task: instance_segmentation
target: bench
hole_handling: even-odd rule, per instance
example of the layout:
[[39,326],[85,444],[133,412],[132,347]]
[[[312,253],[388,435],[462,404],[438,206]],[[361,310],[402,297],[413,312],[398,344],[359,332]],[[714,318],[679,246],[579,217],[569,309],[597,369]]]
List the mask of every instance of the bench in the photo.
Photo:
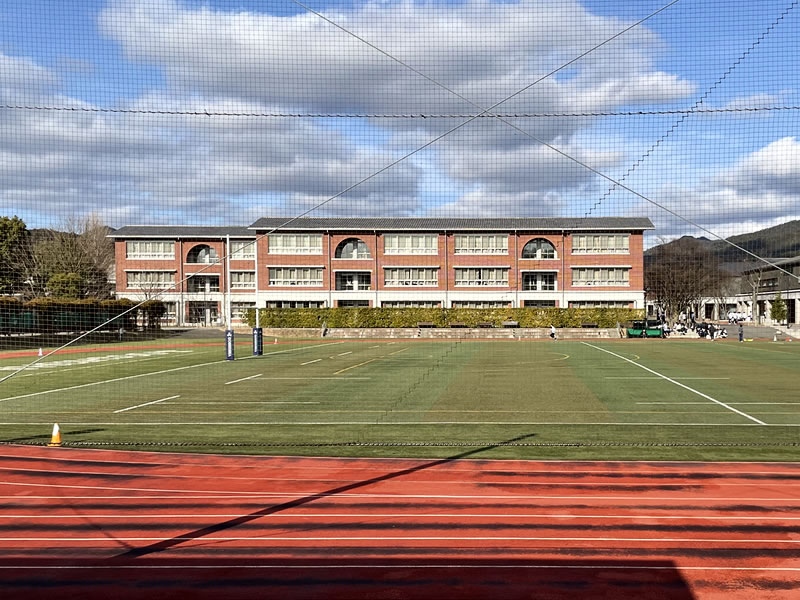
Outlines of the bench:
[[490,322],[478,322],[477,325],[478,328],[494,328],[494,323]]
[[502,327],[505,328],[519,328],[519,322],[517,321],[505,321],[503,322],[502,323]]
[[598,328],[598,324],[596,323],[582,323],[581,326],[581,328]]
[[467,328],[466,324],[462,322],[453,322],[449,324],[450,328]]
[[435,324],[432,322],[418,322],[417,325],[418,328],[434,328]]

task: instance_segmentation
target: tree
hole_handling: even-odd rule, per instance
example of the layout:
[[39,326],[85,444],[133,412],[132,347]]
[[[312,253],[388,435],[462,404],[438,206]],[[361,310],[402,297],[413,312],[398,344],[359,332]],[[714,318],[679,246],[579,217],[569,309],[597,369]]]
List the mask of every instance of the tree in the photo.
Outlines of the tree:
[[0,294],[7,295],[19,293],[25,284],[25,273],[20,267],[20,259],[30,251],[30,232],[24,222],[18,216],[10,217],[0,217]]
[[656,302],[664,310],[669,321],[674,321],[678,313],[697,304],[700,299],[709,295],[724,278],[717,263],[712,258],[707,248],[694,238],[686,237],[669,244],[665,244],[647,258],[645,265],[645,289],[647,296]]
[[786,303],[783,299],[780,292],[778,292],[772,302],[770,315],[773,320],[779,323],[785,321],[787,317],[787,308]]
[[95,216],[91,215],[82,219],[67,219],[58,230],[44,230],[33,246],[30,270],[36,274],[31,281],[44,282],[50,295],[61,295],[66,292],[70,297],[103,299],[111,296],[111,287],[108,282],[110,273],[114,265],[114,252],[113,243],[107,237],[109,229]]

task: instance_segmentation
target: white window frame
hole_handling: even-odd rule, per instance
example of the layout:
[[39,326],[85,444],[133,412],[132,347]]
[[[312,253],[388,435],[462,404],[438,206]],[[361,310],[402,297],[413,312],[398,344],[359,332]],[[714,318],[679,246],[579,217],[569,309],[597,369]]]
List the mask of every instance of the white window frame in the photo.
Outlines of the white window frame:
[[455,300],[451,302],[451,308],[473,308],[486,309],[507,308],[512,304],[508,301],[503,300],[493,301],[489,300],[471,301]]
[[268,234],[268,254],[291,255],[323,255],[322,234],[306,233],[280,233],[280,234]]
[[[143,289],[147,290],[164,289],[170,289],[175,287],[175,270],[126,270],[126,289]],[[136,277],[146,275],[146,274],[163,276],[158,279],[170,279],[167,281],[148,281],[143,277]],[[131,282],[131,275],[135,279],[139,278],[143,280],[137,282]]]
[[438,255],[438,234],[415,234],[390,233],[383,234],[384,250],[385,255]]
[[[521,273],[520,290],[525,292],[532,291],[558,291],[558,272],[554,270],[540,271],[523,270]],[[526,276],[530,276],[533,275],[536,282],[536,287],[532,288],[525,288],[525,280]],[[542,277],[545,275],[551,275],[553,279],[552,288],[544,287],[541,285],[543,284]]]
[[630,266],[582,266],[572,268],[572,287],[630,287]]
[[408,286],[417,287],[438,287],[438,267],[410,267],[399,266],[397,267],[384,267],[384,287],[404,287]]
[[455,267],[454,287],[509,287],[509,267]]
[[271,266],[266,268],[268,269],[268,285],[276,287],[301,286],[302,287],[322,287],[324,278],[322,267],[290,266]]
[[255,258],[256,252],[256,244],[255,240],[232,240],[230,243],[230,256],[232,260],[251,260]]
[[630,254],[630,234],[624,233],[588,233],[584,234],[572,234],[572,254]]
[[484,255],[486,254],[497,255],[508,255],[508,234],[454,234],[454,254],[461,254]]
[[[558,252],[554,243],[547,239],[542,237],[537,237],[529,240],[523,246],[520,256],[521,260],[558,260]],[[549,245],[553,253],[553,257],[542,257],[542,247],[536,248],[535,256],[531,257],[524,257],[525,248],[530,244],[541,241]]]
[[171,240],[129,240],[125,242],[126,246],[126,259],[131,260],[175,260],[175,241]]
[[[231,280],[231,289],[255,289],[256,285],[256,276],[255,271],[245,270],[233,270],[230,272]],[[240,276],[247,274],[253,276],[247,281],[237,280]]]

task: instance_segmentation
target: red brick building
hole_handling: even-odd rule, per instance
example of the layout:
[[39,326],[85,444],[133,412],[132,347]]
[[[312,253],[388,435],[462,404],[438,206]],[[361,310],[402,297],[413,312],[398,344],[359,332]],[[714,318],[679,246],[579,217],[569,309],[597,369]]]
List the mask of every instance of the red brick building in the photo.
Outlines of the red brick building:
[[222,324],[229,309],[235,323],[242,309],[272,307],[390,306],[395,307],[644,307],[643,276],[643,231],[654,228],[648,218],[597,217],[593,218],[298,218],[262,218],[249,227],[128,226],[115,231],[117,296],[137,300],[156,296],[168,304],[168,320],[173,323]]

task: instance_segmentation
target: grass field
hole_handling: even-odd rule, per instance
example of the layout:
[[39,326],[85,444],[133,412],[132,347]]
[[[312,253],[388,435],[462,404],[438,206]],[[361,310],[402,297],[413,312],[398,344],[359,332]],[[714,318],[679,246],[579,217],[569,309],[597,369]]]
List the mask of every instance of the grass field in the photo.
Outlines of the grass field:
[[[263,357],[251,357],[249,345],[237,345],[237,361],[226,361],[219,340],[168,340],[118,346],[83,347],[56,355],[0,384],[0,442],[47,443],[53,423],[60,423],[65,443],[175,450],[178,443],[186,450],[247,453],[392,456],[448,456],[460,453],[461,446],[486,448],[476,457],[699,460],[797,460],[800,455],[800,343],[675,340],[499,341],[419,340],[301,341],[266,345]],[[0,359],[0,377],[33,360],[29,354]]]

